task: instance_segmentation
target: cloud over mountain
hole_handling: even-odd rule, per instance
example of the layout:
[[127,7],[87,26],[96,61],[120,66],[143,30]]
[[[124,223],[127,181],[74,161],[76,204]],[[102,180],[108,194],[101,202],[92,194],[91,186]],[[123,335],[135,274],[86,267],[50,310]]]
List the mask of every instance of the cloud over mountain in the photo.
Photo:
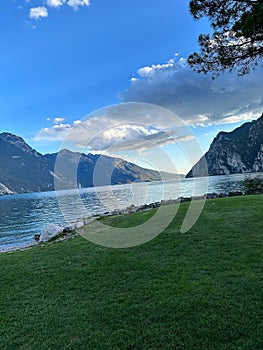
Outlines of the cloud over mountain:
[[158,105],[169,109],[174,112],[177,116],[185,120],[189,125],[206,125],[218,123],[231,123],[246,120],[261,115],[263,107],[263,76],[261,68],[251,72],[249,76],[241,77],[234,74],[225,73],[213,81],[209,75],[198,74],[188,67],[186,59],[182,58],[178,60],[172,59],[164,64],[157,64],[140,68],[135,76],[131,79],[130,86],[120,95],[124,102],[132,101],[150,103]]
[[177,142],[184,142],[192,139],[193,137],[189,128],[178,118],[174,114],[167,110],[153,105],[138,103],[126,103],[108,107],[96,112],[82,120],[75,120],[72,124],[66,123],[55,123],[51,128],[42,128],[35,136],[34,141],[41,141],[45,140],[52,141],[61,141],[72,142],[80,148],[87,148],[92,151],[100,152],[107,151],[134,150],[140,150]]

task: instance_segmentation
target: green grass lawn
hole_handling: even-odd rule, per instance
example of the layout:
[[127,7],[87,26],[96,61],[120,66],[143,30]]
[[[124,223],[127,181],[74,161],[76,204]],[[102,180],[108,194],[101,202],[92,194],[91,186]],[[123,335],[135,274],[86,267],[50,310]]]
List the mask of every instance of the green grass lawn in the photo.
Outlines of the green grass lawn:
[[[103,350],[126,349],[165,349],[169,350],[192,349],[208,350],[221,349],[263,349],[263,215],[263,195],[228,198],[207,201],[205,208],[197,223],[188,233],[182,234],[179,229],[189,203],[183,203],[175,219],[165,231],[153,240],[143,245],[127,249],[115,249],[98,246],[81,237],[42,247],[35,247],[25,251],[0,254],[1,271],[0,300],[0,349],[51,350],[64,349],[99,349]],[[137,222],[142,222],[151,216],[151,211],[127,216],[106,219],[117,226],[133,225]]]

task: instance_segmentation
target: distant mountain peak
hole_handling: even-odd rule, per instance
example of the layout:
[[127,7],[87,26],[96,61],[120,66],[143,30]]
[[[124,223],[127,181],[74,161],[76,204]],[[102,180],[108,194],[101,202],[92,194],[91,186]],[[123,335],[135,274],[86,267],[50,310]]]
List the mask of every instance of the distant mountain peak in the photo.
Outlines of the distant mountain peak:
[[[263,113],[262,116],[256,120],[244,123],[244,124],[230,132],[220,132],[214,139],[208,151],[191,170],[187,175],[187,177],[195,177],[209,175],[219,175],[243,173],[258,172],[263,171]],[[207,174],[205,170],[205,161],[207,164]]]
[[24,139],[21,137],[11,133],[7,132],[2,132],[4,133],[0,133],[0,139],[1,139],[7,142],[14,143],[16,142],[25,143]]
[[41,155],[36,151],[33,148],[27,144],[23,138],[14,134],[7,132],[2,132],[4,133],[0,133],[0,142],[4,142],[14,147],[23,152],[29,153],[33,153],[37,155]]
[[[0,194],[31,192],[49,191],[55,189],[54,181],[60,189],[68,189],[73,188],[77,184],[82,187],[90,187],[96,185],[111,185],[129,183],[136,181],[154,181],[161,180],[160,174],[156,171],[145,169],[119,158],[110,157],[102,155],[98,155],[73,152],[67,149],[63,149],[56,153],[42,155],[29,146],[21,137],[7,132],[0,133]],[[173,179],[174,175],[167,174],[166,178]],[[96,175],[94,180],[94,169],[98,164]]]

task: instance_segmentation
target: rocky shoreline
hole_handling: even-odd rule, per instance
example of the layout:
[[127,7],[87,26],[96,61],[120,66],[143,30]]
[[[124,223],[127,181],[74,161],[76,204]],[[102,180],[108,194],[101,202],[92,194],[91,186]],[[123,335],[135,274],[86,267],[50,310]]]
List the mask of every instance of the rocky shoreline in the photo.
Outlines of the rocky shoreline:
[[171,205],[198,200],[210,200],[220,198],[248,195],[246,192],[238,191],[231,191],[227,193],[209,193],[199,196],[180,197],[175,199],[162,200],[154,203],[144,204],[139,206],[131,205],[123,209],[115,209],[112,211],[108,211],[103,213],[99,215],[95,215],[87,218],[83,218],[79,219],[75,222],[69,225],[65,226],[55,224],[51,224],[46,227],[41,233],[34,235],[32,244],[28,244],[24,246],[20,247],[14,247],[0,251],[0,252],[11,252],[19,250],[24,250],[36,245],[43,244],[51,243],[71,238],[78,236],[77,230],[87,225],[96,220],[104,217],[120,215],[126,215],[134,213],[147,211],[159,208],[160,206]]
[[65,239],[72,236],[76,230],[85,226],[98,219],[105,217],[119,215],[126,215],[134,213],[152,210],[160,207],[161,206],[177,204],[185,202],[189,202],[195,200],[206,200],[229,197],[240,196],[245,195],[245,193],[241,191],[232,191],[227,193],[208,193],[200,196],[180,197],[176,199],[162,200],[157,202],[136,206],[132,204],[124,209],[115,209],[112,211],[108,211],[103,213],[99,215],[95,215],[88,218],[83,218],[79,219],[75,222],[63,227],[63,226],[52,224],[48,225],[43,232],[39,234],[35,234],[34,238],[36,242],[41,243],[57,240]]

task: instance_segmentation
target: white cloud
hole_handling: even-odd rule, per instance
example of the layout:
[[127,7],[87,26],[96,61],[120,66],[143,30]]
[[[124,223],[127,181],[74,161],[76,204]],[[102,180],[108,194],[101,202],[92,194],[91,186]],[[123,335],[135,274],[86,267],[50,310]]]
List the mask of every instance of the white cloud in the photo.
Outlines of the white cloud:
[[[45,6],[56,8],[63,7],[61,6],[67,5],[73,9],[75,11],[79,9],[79,7],[90,6],[90,0],[42,0],[42,4],[43,2],[47,5]],[[43,6],[37,6],[39,7],[34,7],[30,8],[29,15],[30,19],[38,19],[36,20],[43,18],[48,17],[48,11],[47,7]],[[30,2],[31,1],[25,0],[26,4]]]
[[32,19],[36,19],[37,20],[43,18],[48,17],[48,11],[46,7],[34,7],[30,9],[29,17]]
[[77,120],[72,123],[75,125],[77,125],[82,123],[81,120]]
[[136,104],[131,103],[108,107],[100,113],[97,112],[86,119],[82,121],[78,120],[70,124],[59,123],[50,128],[44,128],[40,130],[33,140],[38,141],[62,141],[66,140],[76,145],[80,148],[87,148],[91,151],[100,152],[115,152],[123,150],[134,150],[149,149],[177,142],[183,142],[191,140],[193,137],[188,128],[177,118],[171,112],[167,111],[162,108],[145,104]]
[[66,137],[72,126],[69,124],[57,124],[50,128],[42,128],[34,138],[35,141],[61,141]]
[[54,123],[56,124],[63,123],[65,120],[65,118],[61,117],[57,117],[59,118],[54,118]]
[[59,7],[63,5],[64,3],[65,5],[66,0],[46,0],[47,5],[51,7]]
[[84,6],[89,6],[90,4],[90,0],[68,0],[67,3],[67,5],[71,7],[75,10],[78,10],[79,7]]
[[[138,71],[139,76],[143,78],[152,78],[158,71],[162,73],[158,75],[160,75],[164,74],[164,76],[168,76],[172,73],[173,75],[174,71],[175,63],[174,59],[170,59],[166,64],[161,64],[153,65],[150,67],[147,66],[140,69]],[[183,66],[185,66],[185,64],[184,60],[181,60],[180,63],[183,63]]]
[[185,59],[182,58],[177,61],[173,59],[164,64],[157,64],[141,68],[137,72],[137,74],[131,79],[129,88],[121,94],[121,98],[126,102],[132,101],[150,103],[158,105],[169,109],[189,124],[196,125],[207,125],[217,123],[229,123],[247,120],[261,115],[263,111],[263,79],[262,68],[258,67],[257,70],[253,71],[247,76],[241,77],[235,74],[225,73],[213,81],[211,77],[196,73],[189,68]]

